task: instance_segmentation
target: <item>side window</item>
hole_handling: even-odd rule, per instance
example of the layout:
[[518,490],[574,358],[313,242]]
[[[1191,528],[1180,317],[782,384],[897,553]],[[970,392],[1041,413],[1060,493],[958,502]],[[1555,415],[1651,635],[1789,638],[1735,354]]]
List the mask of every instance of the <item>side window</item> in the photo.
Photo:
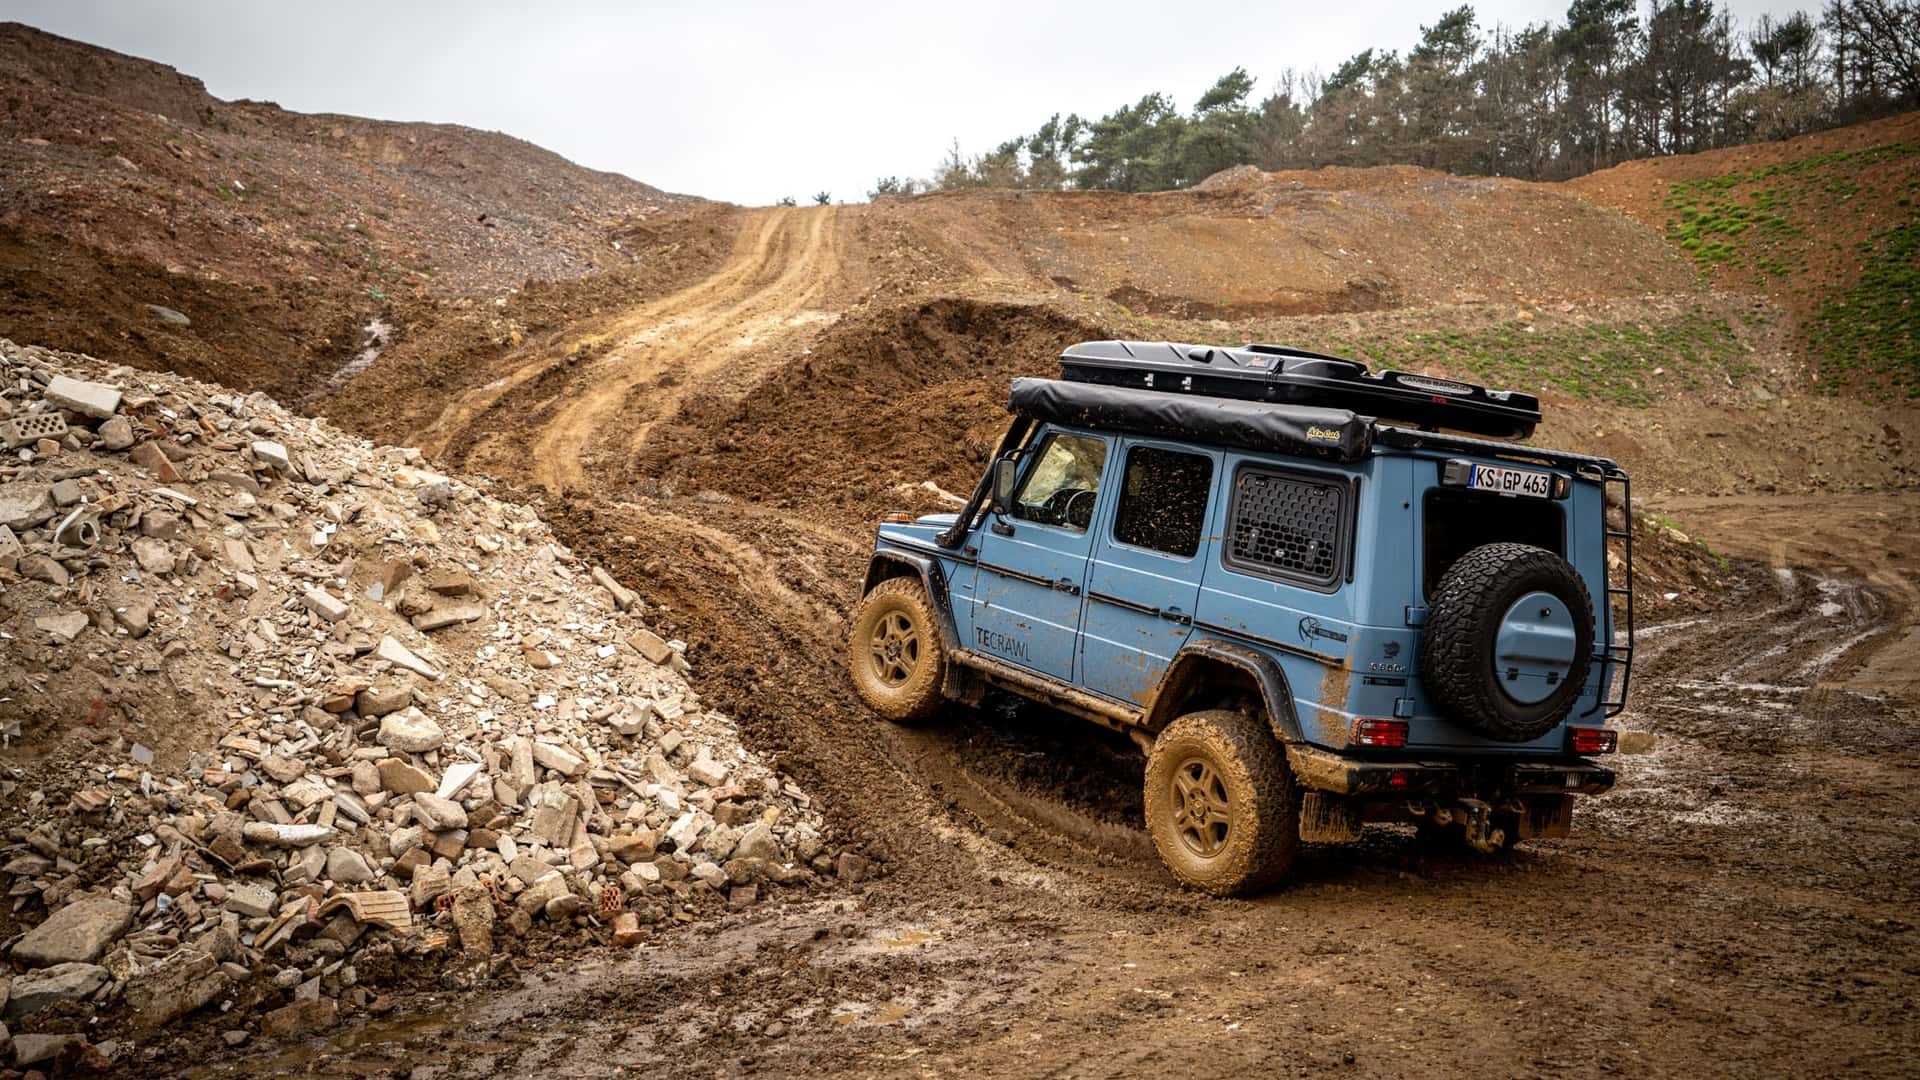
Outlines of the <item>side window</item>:
[[1146,446],[1136,446],[1129,449],[1114,527],[1115,541],[1181,557],[1191,556],[1198,550],[1205,523],[1208,498],[1211,487],[1213,464],[1211,457]]
[[1083,532],[1091,522],[1107,453],[1107,442],[1101,438],[1055,432],[1045,437],[1035,456],[1035,460],[1014,498],[1013,517]]
[[1224,561],[1235,569],[1286,579],[1321,588],[1332,585],[1343,571],[1347,487],[1343,484],[1256,469],[1244,469],[1236,479]]

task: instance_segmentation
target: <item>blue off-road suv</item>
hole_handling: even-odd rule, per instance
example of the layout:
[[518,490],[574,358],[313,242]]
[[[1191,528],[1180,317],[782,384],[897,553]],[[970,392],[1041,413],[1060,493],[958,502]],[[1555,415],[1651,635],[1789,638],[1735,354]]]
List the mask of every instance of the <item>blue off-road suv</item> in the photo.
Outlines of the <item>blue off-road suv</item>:
[[1632,648],[1630,498],[1626,473],[1606,459],[1519,445],[1540,419],[1537,398],[1276,346],[1215,347],[1106,340],[1075,345],[1062,356],[1062,380],[1015,379],[1008,404],[1014,419],[980,485],[957,515],[890,515],[881,528],[852,625],[849,658],[853,684],[873,710],[903,724],[928,719],[946,700],[975,703],[991,685],[1128,733],[1146,752],[1145,821],[1161,858],[1180,883],[1219,895],[1257,891],[1286,875],[1299,841],[1355,841],[1366,822],[1413,822],[1433,837],[1489,852],[1523,839],[1566,835],[1574,796],[1608,791],[1615,774],[1590,759],[1616,747],[1606,721],[1623,707]]

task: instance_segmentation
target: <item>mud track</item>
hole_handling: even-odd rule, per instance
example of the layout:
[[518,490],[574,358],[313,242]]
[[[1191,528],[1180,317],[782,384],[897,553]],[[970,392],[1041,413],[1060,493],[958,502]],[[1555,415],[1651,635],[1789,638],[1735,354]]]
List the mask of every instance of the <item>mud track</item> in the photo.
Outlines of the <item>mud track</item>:
[[551,493],[545,510],[565,538],[647,594],[657,622],[686,638],[702,691],[822,799],[836,830],[883,861],[882,879],[683,932],[636,956],[506,978],[490,998],[452,1006],[422,998],[404,1019],[366,1025],[329,1041],[211,1071],[426,1076],[704,1074],[1160,1076],[1169,1072],[1375,1076],[1808,1075],[1911,1076],[1920,1035],[1910,1005],[1919,995],[1920,754],[1911,674],[1920,501],[1911,497],[1683,502],[1664,507],[1737,558],[1735,587],[1715,605],[1648,627],[1627,727],[1657,737],[1652,753],[1620,757],[1621,788],[1580,808],[1570,840],[1526,844],[1501,859],[1437,854],[1388,829],[1349,849],[1308,849],[1290,886],[1254,902],[1201,901],[1169,885],[1138,826],[1140,757],[1126,742],[1044,710],[998,699],[921,731],[890,728],[859,709],[839,672],[845,618],[863,566],[870,526],[807,496],[811,477],[791,475],[785,496],[749,502],[720,490],[680,495],[621,471],[652,431],[699,391],[737,396],[818,341],[803,315],[859,288],[843,218],[831,211],[791,210],[748,218],[729,263],[707,283],[620,314],[447,407],[427,441],[441,455]]
[[752,365],[749,346],[796,323],[809,321],[805,311],[824,296],[836,277],[840,245],[837,218],[832,207],[810,212],[778,208],[746,215],[732,255],[717,273],[693,286],[604,321],[565,341],[556,357],[550,350],[451,402],[419,438],[422,446],[463,464],[534,482],[556,492],[584,485],[595,461],[617,461],[642,446],[656,422],[671,417],[693,387],[709,394],[744,391],[767,372]]

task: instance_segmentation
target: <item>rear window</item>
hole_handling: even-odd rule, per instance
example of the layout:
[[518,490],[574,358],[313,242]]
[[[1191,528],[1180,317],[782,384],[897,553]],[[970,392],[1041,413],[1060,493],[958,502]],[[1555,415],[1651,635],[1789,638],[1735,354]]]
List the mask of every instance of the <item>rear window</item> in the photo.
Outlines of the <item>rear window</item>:
[[1424,497],[1423,590],[1430,599],[1442,575],[1466,552],[1485,543],[1514,542],[1537,546],[1565,557],[1564,514],[1561,503],[1551,500],[1510,497],[1488,492],[1433,487]]
[[1224,558],[1227,564],[1236,569],[1319,587],[1331,586],[1343,572],[1348,485],[1290,473],[1250,468],[1241,470],[1236,479]]
[[1207,504],[1212,481],[1213,461],[1207,456],[1147,446],[1134,446],[1127,453],[1123,487],[1114,525],[1114,538],[1122,543],[1180,557],[1192,556],[1198,549],[1205,524]]

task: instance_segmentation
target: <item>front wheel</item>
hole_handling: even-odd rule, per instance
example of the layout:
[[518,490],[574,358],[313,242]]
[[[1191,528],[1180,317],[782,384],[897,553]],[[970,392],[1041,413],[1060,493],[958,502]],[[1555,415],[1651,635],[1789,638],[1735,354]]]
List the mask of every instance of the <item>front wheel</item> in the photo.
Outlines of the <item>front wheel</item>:
[[1182,885],[1215,895],[1228,896],[1256,893],[1282,880],[1290,869],[1298,843],[1299,794],[1281,746],[1261,719],[1242,713],[1216,710],[1189,714],[1174,721],[1158,735],[1146,765],[1144,800],[1147,827],[1162,861]]
[[915,724],[930,718],[940,706],[945,664],[936,613],[923,585],[915,579],[902,577],[886,580],[867,593],[853,612],[848,658],[851,678],[857,693],[870,708],[898,724]]

